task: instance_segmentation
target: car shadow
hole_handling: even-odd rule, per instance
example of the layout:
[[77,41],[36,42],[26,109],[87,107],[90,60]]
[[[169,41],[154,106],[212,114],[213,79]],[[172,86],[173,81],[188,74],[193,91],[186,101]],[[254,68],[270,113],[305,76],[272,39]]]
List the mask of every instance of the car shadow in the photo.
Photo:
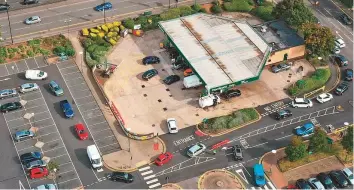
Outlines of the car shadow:
[[14,156],[13,159],[17,164],[21,164],[21,163],[18,156]]
[[76,131],[75,130],[75,126],[71,126],[69,127],[70,131],[74,137],[78,140],[80,140],[77,135]]
[[85,148],[78,148],[80,149],[75,149],[74,152],[76,157],[80,159],[77,159],[84,165],[88,168],[91,168],[92,167],[87,155],[87,152]]
[[56,111],[58,115],[61,115],[59,116],[65,119],[67,119],[62,110],[60,104],[60,102],[56,102],[54,103],[53,104],[54,110]]

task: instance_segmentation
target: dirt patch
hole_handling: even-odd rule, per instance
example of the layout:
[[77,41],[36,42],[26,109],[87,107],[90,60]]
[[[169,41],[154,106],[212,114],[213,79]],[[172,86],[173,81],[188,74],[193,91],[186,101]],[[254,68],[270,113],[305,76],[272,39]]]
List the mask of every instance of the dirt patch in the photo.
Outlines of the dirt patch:
[[207,14],[208,12],[210,15],[211,11],[211,7],[214,5],[211,3],[206,3],[208,4],[204,4],[203,3],[202,8],[204,8]]

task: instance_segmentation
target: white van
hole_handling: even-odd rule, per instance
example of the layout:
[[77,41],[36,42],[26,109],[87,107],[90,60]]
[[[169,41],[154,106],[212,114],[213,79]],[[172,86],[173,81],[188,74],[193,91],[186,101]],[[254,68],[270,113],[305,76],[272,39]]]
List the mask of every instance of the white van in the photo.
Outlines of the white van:
[[183,83],[185,87],[186,88],[190,88],[197,87],[201,85],[202,85],[202,83],[198,77],[199,76],[194,75],[190,75],[192,76],[185,77],[183,81]]
[[96,145],[91,145],[87,147],[87,154],[92,165],[92,167],[98,170],[102,169],[103,164],[102,161],[101,157],[97,148]]

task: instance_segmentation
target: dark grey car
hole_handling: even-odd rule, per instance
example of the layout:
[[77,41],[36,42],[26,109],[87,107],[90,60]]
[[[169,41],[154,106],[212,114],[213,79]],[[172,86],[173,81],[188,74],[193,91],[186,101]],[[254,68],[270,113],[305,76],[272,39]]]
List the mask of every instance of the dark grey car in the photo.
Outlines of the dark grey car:
[[273,65],[272,68],[271,67],[273,73],[277,73],[282,71],[289,70],[291,67],[292,66],[286,63],[282,63],[278,65]]
[[242,149],[240,145],[236,145],[232,147],[232,150],[234,158],[236,161],[241,160],[243,160],[243,156]]

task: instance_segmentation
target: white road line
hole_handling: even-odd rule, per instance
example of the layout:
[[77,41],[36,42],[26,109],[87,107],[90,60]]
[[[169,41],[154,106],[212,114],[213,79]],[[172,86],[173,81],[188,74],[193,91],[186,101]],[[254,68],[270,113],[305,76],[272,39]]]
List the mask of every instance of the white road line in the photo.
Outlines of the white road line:
[[149,171],[141,173],[142,176],[153,173],[152,169],[151,171],[150,169]]
[[57,174],[57,175],[61,175],[67,173],[74,171],[75,170],[71,170],[63,172]]
[[72,178],[74,179],[70,179],[62,182],[56,183],[58,184],[65,183],[69,181],[71,181],[77,179],[79,180],[82,185],[81,180],[80,178]]
[[116,144],[118,144],[118,142],[114,143],[113,143],[103,146],[98,146],[98,148],[102,148]]
[[145,177],[144,176],[144,180],[148,180],[149,179],[157,177],[153,174],[154,175],[152,175]]
[[[13,133],[12,135],[10,129],[7,124],[8,123],[6,123],[8,130],[12,140],[12,142],[14,146],[19,160],[21,160],[20,157],[19,152],[15,144],[15,142],[13,138]],[[27,174],[22,163],[21,162],[21,166],[25,176],[30,189],[32,189],[31,187],[28,179]]]
[[95,134],[100,132],[105,131],[110,129],[108,126],[107,128],[102,130],[93,132],[92,134]]
[[[39,105],[31,107],[26,107],[27,110],[30,109],[42,106],[45,104],[40,104],[42,105]],[[21,110],[13,111],[11,112],[7,114],[7,115],[19,112],[23,111],[25,110],[19,109]]]
[[5,76],[11,75],[10,74],[5,64],[4,66],[8,74],[8,75]]
[[[80,85],[84,84],[86,83],[79,83],[81,84],[77,84],[69,86],[67,84],[68,88],[69,88]],[[65,78],[64,81],[66,82],[68,81],[65,81]]]
[[46,144],[53,142],[60,140],[61,139],[55,139],[57,140],[52,140],[44,143],[48,143]]
[[[61,148],[65,148],[65,146],[61,146],[53,149],[51,149],[44,151],[43,152],[43,153],[48,152],[50,152]],[[71,157],[69,156],[68,154],[69,158]]]
[[241,165],[249,176],[250,177],[252,177],[250,173],[248,171],[241,162],[240,166]]
[[21,72],[19,70],[16,62],[14,62],[17,70],[17,73]]
[[247,148],[252,148],[256,147],[261,146],[268,143],[269,142],[265,142],[265,143],[258,144]]
[[273,184],[272,182],[268,181],[268,183],[272,189],[272,190],[276,190],[277,189]]
[[98,107],[93,109],[83,111],[83,113],[94,110],[101,109]]
[[[75,82],[78,78],[82,78],[83,82],[84,80],[82,76],[77,76],[79,77],[71,78],[70,80],[66,80],[68,83],[68,81],[72,81],[75,80]],[[83,84],[82,82],[81,84]]]
[[293,136],[293,134],[289,134],[291,135],[287,135],[276,139],[274,140],[278,140],[290,137],[291,136]]
[[114,135],[112,135],[99,139],[96,140],[98,141],[112,137],[114,137]]
[[150,189],[157,187],[161,185],[162,184],[159,183],[149,186]]
[[105,121],[97,123],[96,123],[92,125],[90,125],[88,126],[93,126],[104,123],[108,123]]
[[[23,117],[15,118],[15,119],[7,120],[7,122],[11,122],[11,121],[20,120],[20,119],[27,120],[24,118]],[[47,111],[39,112],[34,114],[42,114],[42,113],[49,112],[48,110]],[[51,117],[45,118],[47,119]],[[6,118],[6,117],[5,117]],[[6,120],[6,119],[5,120]]]
[[37,62],[35,56],[34,58],[35,62],[37,66],[38,69],[39,67],[39,66]]
[[[29,146],[31,147],[27,147],[22,149],[18,149],[19,152],[30,148],[33,148],[35,146]],[[19,142],[21,142],[20,140]]]
[[56,157],[51,157],[51,159],[59,158],[60,157],[68,155],[66,154],[61,154],[63,155],[55,156]]
[[[87,118],[85,119],[89,119],[99,117],[103,115],[103,113],[99,114],[101,115],[96,115],[92,117]],[[82,113],[81,115],[83,115]]]
[[252,190],[255,190],[255,187],[251,187]]
[[[54,132],[48,133],[38,136],[37,137],[37,138],[45,136],[52,134],[57,133],[56,131]],[[58,140],[60,140],[59,138]]]
[[[77,73],[81,73],[79,72],[74,72],[63,74],[59,71],[61,70],[58,71],[63,75],[69,75]],[[64,78],[64,77],[63,76],[63,78]]]
[[150,166],[146,166],[148,167],[140,168],[139,170],[140,172],[150,169]]
[[92,103],[97,103],[94,101],[92,101],[90,102],[78,105],[76,106],[80,106]]
[[264,185],[265,190],[269,190],[270,189],[266,186],[268,185]]
[[158,179],[157,178],[146,182],[147,185],[148,183],[148,185],[152,183],[158,182]]
[[85,91],[89,91],[91,90],[87,87],[86,89],[76,89],[74,90],[78,92]]
[[31,69],[29,68],[27,63],[25,58],[24,60],[27,67],[27,70]]
[[63,70],[69,68],[76,67],[76,65],[73,65],[73,66],[61,68],[59,68],[59,70]]

